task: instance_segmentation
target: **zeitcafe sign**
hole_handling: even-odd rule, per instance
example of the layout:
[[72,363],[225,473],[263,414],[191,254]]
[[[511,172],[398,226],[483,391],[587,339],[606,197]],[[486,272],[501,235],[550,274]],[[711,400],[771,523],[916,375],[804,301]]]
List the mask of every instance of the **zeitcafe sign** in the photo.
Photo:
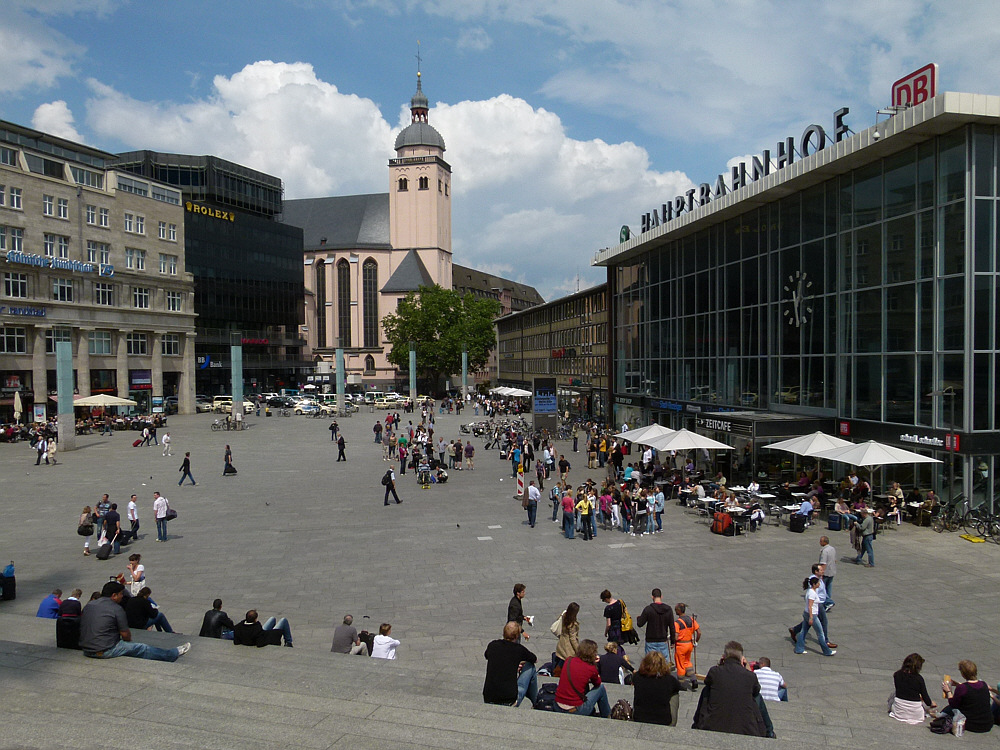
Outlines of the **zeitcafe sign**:
[[[772,152],[764,149],[760,157],[753,155],[749,170],[744,162],[734,165],[728,174],[719,174],[714,184],[703,183],[655,209],[642,215],[640,220],[641,232],[644,233],[723,196],[761,179],[792,164],[797,156],[804,158],[827,147],[830,138],[824,128],[816,123],[805,128],[799,138],[789,137],[777,142],[774,155],[774,167],[772,171]],[[848,136],[848,127],[843,120],[849,112],[849,108],[844,107],[833,112],[833,142],[840,142]]]

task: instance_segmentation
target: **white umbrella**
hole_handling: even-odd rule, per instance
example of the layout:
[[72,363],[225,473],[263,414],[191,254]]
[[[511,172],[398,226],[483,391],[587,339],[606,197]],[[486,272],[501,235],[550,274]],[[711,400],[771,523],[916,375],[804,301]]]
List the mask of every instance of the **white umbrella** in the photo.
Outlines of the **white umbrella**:
[[734,450],[731,446],[685,429],[681,429],[670,434],[645,440],[643,443],[661,451],[680,451],[696,449],[723,450]]
[[823,458],[857,466],[862,466],[871,469],[876,466],[891,464],[926,463],[942,463],[942,461],[903,449],[870,440],[865,442],[820,452],[813,455],[819,458]]
[[813,433],[780,441],[767,446],[768,449],[776,449],[802,456],[817,456],[820,452],[854,445],[849,441],[818,431]]
[[507,395],[513,397],[527,397],[532,395],[531,392],[523,389],[515,388],[509,388]]
[[19,390],[18,392],[17,390],[14,395],[13,405],[15,422],[19,422],[21,416],[23,412],[23,406]]
[[137,401],[104,394],[99,394],[91,396],[80,398],[74,401],[74,407],[98,407],[121,406],[133,406],[137,405]]
[[676,431],[654,423],[654,424],[620,433],[615,434],[614,436],[635,443],[646,444],[649,439],[660,437],[672,434]]

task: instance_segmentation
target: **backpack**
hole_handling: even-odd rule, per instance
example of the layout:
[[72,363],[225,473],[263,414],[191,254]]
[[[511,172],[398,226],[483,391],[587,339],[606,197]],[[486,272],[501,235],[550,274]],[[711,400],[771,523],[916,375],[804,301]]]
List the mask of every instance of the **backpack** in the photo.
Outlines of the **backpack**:
[[953,726],[953,722],[952,717],[946,714],[943,714],[930,721],[929,728],[932,733],[941,734],[948,734],[952,732]]
[[382,486],[388,486],[391,480],[390,477],[391,475],[389,470],[383,476],[381,480]]
[[735,536],[735,528],[731,515],[727,513],[719,512],[714,513],[714,519],[711,525],[711,532],[717,534],[728,536]]
[[556,712],[555,697],[557,683],[546,683],[539,686],[536,698],[533,704],[533,709]]
[[633,630],[633,621],[625,603],[624,600],[619,600],[622,605],[621,629],[623,633],[627,631]]
[[619,699],[610,712],[610,718],[625,721],[631,721],[633,718],[633,709],[630,703],[624,699]]

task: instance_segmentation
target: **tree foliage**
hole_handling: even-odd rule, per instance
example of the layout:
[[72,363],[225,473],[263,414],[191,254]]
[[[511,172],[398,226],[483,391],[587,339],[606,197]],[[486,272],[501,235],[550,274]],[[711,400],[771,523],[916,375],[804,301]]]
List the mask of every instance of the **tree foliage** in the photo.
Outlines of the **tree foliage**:
[[392,345],[388,360],[403,372],[408,372],[410,341],[416,344],[418,375],[437,383],[441,377],[460,372],[463,347],[467,347],[470,372],[484,368],[495,342],[493,322],[502,310],[498,300],[475,297],[471,294],[461,295],[455,291],[435,285],[430,287],[423,286],[416,292],[412,292],[399,302],[395,313],[385,316],[382,322],[387,338]]

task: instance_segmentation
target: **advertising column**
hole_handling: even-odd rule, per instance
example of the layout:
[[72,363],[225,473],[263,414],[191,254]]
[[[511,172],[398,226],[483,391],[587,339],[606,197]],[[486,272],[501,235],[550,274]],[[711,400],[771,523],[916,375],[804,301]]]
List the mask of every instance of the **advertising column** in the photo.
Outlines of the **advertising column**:
[[74,410],[72,346],[71,342],[60,341],[56,343],[57,408],[58,420],[59,449],[66,451],[75,449],[75,423]]
[[533,378],[533,425],[535,430],[547,429],[551,434],[555,432],[558,424],[557,383],[556,378]]

